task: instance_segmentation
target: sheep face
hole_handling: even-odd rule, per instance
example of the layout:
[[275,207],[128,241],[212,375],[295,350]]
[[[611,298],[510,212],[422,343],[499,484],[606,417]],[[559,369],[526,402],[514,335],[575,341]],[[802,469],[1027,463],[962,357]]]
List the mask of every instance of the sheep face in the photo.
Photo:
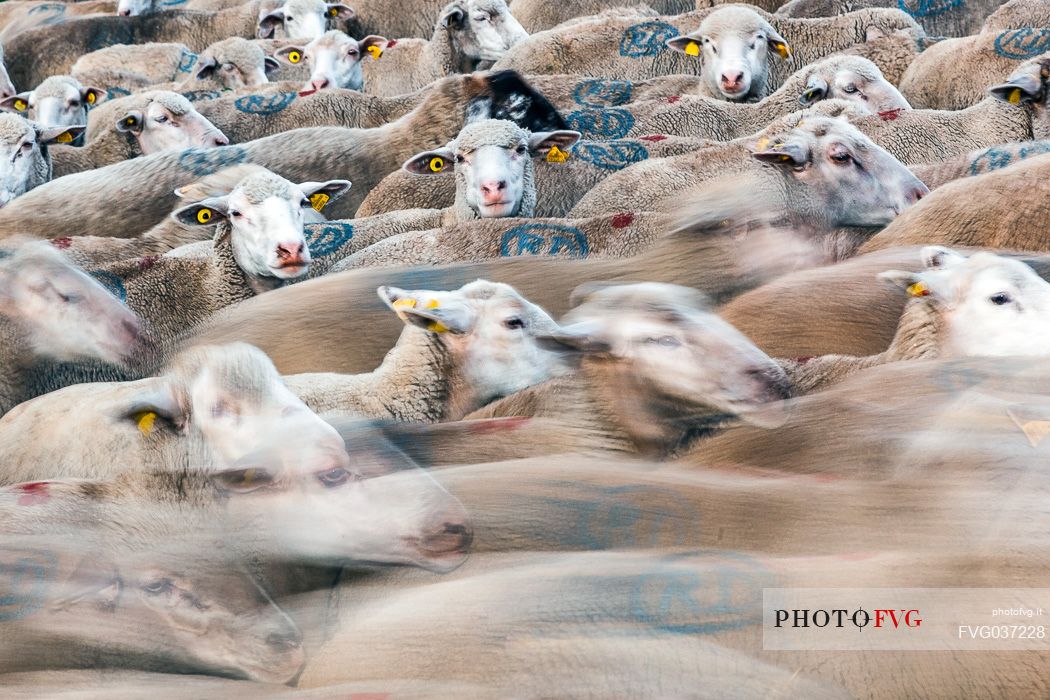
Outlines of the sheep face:
[[171,93],[162,93],[148,102],[144,109],[129,110],[116,123],[117,129],[134,137],[144,155],[167,151],[198,147],[206,148],[228,145],[229,141],[222,132],[196,110],[184,97]]
[[789,382],[781,367],[738,331],[705,307],[705,302],[695,290],[674,285],[650,283],[605,287],[589,293],[584,289],[581,304],[566,315],[553,339],[585,354],[591,371],[601,372],[602,380],[626,401],[665,407],[665,418],[672,422],[686,420],[702,405],[735,416],[746,416],[789,395]]
[[839,119],[814,118],[802,121],[789,132],[773,137],[762,137],[755,143],[753,157],[781,169],[784,176],[806,186],[814,196],[821,215],[833,226],[884,226],[909,206],[928,193],[928,188],[905,166],[854,127]]
[[820,100],[829,99],[842,99],[856,104],[876,114],[911,109],[910,105],[897,88],[887,81],[874,63],[859,57],[833,57],[810,67],[805,82],[805,89],[798,102],[807,107]]
[[0,47],[0,99],[5,99],[16,94],[16,90],[10,78],[5,62],[2,47]]
[[74,266],[47,243],[28,244],[0,261],[0,294],[3,315],[15,322],[27,333],[30,344],[36,354],[63,361],[91,358],[117,364],[123,363],[141,348],[141,332],[138,318],[98,282]]
[[54,76],[45,80],[33,91],[12,96],[0,101],[0,108],[24,114],[30,119],[46,127],[83,125],[87,124],[88,112],[89,107],[103,101],[106,96],[106,91],[92,87],[84,87],[77,81],[67,76]]
[[285,46],[273,54],[277,59],[290,65],[294,65],[306,60],[311,66],[311,77],[299,94],[304,96],[326,88],[341,88],[359,90],[363,89],[363,79],[361,61],[370,52],[381,51],[386,48],[388,42],[385,38],[371,35],[358,42],[344,33],[332,30],[305,46]]
[[460,502],[367,424],[343,420],[334,423],[344,439],[349,458],[349,467],[330,468],[320,465],[290,486],[296,495],[292,498],[262,489],[252,496],[260,502],[244,499],[230,505],[239,509],[258,510],[264,504],[266,516],[280,540],[280,547],[291,555],[316,561],[341,562],[352,560],[409,564],[437,571],[448,571],[462,563],[468,554],[473,534],[470,518]]
[[235,90],[240,88],[263,85],[269,83],[269,75],[280,66],[275,59],[265,56],[261,48],[252,42],[235,36],[208,48],[199,58],[197,71],[195,76],[197,80],[212,80],[224,89]]
[[904,286],[911,295],[925,298],[938,309],[943,339],[940,344],[941,356],[948,357],[1026,355],[1043,356],[1050,354],[1050,285],[1022,261],[985,252],[977,253],[969,257],[939,246],[928,246],[921,251],[927,268],[919,273],[894,272],[885,273],[881,276]]
[[511,13],[504,0],[461,0],[444,7],[437,24],[449,29],[451,40],[461,55],[476,62],[485,61],[497,61],[511,48],[529,35]]
[[785,39],[764,19],[752,10],[740,7],[724,7],[709,14],[695,32],[667,41],[669,47],[701,59],[701,78],[708,87],[711,95],[724,100],[741,102],[759,100],[766,95],[770,51],[784,59],[790,55],[790,49]]
[[328,22],[336,20],[348,20],[354,16],[353,10],[342,4],[326,3],[321,0],[287,0],[282,6],[259,19],[258,38],[274,38],[277,28],[282,28],[285,36],[292,39],[313,40],[323,35],[328,27]]
[[156,11],[156,0],[119,0],[116,9],[116,15],[127,17],[149,14]]
[[421,153],[408,160],[403,167],[406,171],[417,174],[436,174],[453,163],[457,180],[457,203],[468,207],[478,218],[493,218],[515,216],[531,216],[536,197],[532,174],[531,158],[549,153],[553,147],[567,152],[580,137],[579,131],[559,131],[531,133],[506,120],[482,120],[467,124],[449,147]]
[[297,185],[269,172],[248,174],[228,195],[201,200],[173,212],[172,217],[186,225],[213,225],[221,219],[227,228],[220,230],[219,237],[229,236],[233,257],[237,264],[250,278],[293,279],[304,275],[308,270],[311,260],[303,229],[309,210],[320,211],[328,201],[345,193],[350,187],[349,181],[307,182]]
[[1046,53],[1021,65],[1012,73],[1004,84],[994,86],[989,89],[990,94],[1000,100],[1024,108],[1036,108],[1037,119],[1033,119],[1033,131],[1035,139],[1046,139],[1050,134],[1046,117],[1047,86],[1050,81],[1050,53]]
[[561,358],[538,342],[538,337],[550,333],[555,326],[553,320],[541,309],[523,298],[507,285],[478,280],[455,291],[404,290],[392,287],[379,287],[379,295],[406,323],[435,333],[454,357],[471,404],[478,406],[548,379],[561,370]]
[[51,180],[51,161],[46,149],[48,145],[56,143],[70,143],[85,130],[84,126],[42,128],[15,114],[0,113],[0,206],[6,205],[11,200],[38,186]]

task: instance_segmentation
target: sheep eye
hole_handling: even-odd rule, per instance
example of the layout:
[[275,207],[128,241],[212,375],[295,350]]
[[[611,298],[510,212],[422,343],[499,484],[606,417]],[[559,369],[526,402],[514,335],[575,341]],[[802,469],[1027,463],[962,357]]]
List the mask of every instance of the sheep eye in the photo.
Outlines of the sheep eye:
[[349,50],[348,51],[348,55],[351,56],[357,56],[359,52],[355,49],[351,49]]
[[512,317],[514,318],[507,319],[504,323],[505,327],[512,330],[517,329],[524,329],[526,324],[525,324],[524,320],[518,317]]
[[142,590],[149,595],[154,596],[161,595],[170,592],[174,586],[172,581],[167,578],[163,578],[142,586]]
[[488,21],[489,17],[486,15],[480,15],[482,16],[477,16],[474,18],[476,22],[483,22]]
[[515,152],[521,155],[525,154],[526,150],[527,150],[526,146],[522,144],[516,147]]
[[851,161],[853,159],[849,153],[843,151],[831,153],[830,157],[833,161],[839,164],[845,164]]
[[228,64],[223,64],[222,69],[223,70],[228,72],[234,70],[234,65],[232,64],[226,63]]
[[463,163],[465,160],[464,156],[460,154],[456,154],[455,159],[456,163]]
[[229,216],[234,218],[238,218],[242,216],[241,212],[240,212],[236,210],[232,210],[229,212]]
[[1009,303],[1013,300],[1010,295],[1006,293],[1000,293],[990,297],[989,301],[997,306],[1001,306]]
[[336,468],[325,472],[319,473],[315,475],[319,482],[327,488],[335,488],[344,484],[351,479],[351,475],[346,469],[340,468]]
[[677,347],[681,344],[675,336],[662,336],[660,337],[650,337],[645,339],[645,343],[649,344],[653,344],[668,348]]
[[858,92],[858,88],[853,84],[848,84],[843,88],[844,92],[848,94],[852,94]]
[[168,121],[168,117],[163,115],[161,116],[156,117],[154,121],[157,123],[165,123]]

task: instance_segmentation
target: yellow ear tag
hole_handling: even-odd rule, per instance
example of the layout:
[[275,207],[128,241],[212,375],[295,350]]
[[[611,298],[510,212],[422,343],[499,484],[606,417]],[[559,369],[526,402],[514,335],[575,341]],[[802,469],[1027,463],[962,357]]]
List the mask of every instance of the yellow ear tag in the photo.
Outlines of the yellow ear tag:
[[783,59],[787,59],[791,56],[791,51],[789,47],[786,43],[780,42],[775,42],[773,45],[775,50],[780,56]]
[[55,138],[56,143],[69,143],[74,140],[72,135],[68,131],[64,131]]
[[330,17],[334,17],[338,16],[339,12],[339,10],[338,9],[333,7],[328,10],[328,14]]
[[212,219],[213,215],[211,209],[203,208],[197,211],[197,217],[198,222],[202,224],[206,224]]
[[372,45],[367,47],[366,51],[371,54],[374,60],[378,60],[383,52],[381,48],[374,45]]
[[97,98],[94,92],[88,92],[85,99],[88,104],[94,104]]
[[315,193],[309,197],[312,208],[319,212],[321,212],[326,205],[330,200],[330,196],[324,193]]
[[792,160],[791,156],[787,155],[780,155],[778,159],[782,162],[784,162]]
[[449,331],[449,328],[444,325],[438,321],[431,321],[427,327],[428,330],[435,333],[444,333]]
[[125,124],[130,127],[135,125],[135,119],[132,117],[127,117],[129,118],[125,119]]
[[906,290],[909,295],[916,297],[928,296],[930,293],[929,289],[923,282],[919,281],[908,286]]
[[1015,88],[1008,96],[1008,102],[1011,104],[1019,104],[1021,100],[1021,91],[1019,88]]
[[557,146],[552,146],[546,155],[546,162],[557,163],[565,162],[569,157],[568,153],[560,150]]
[[302,58],[301,52],[295,51],[290,51],[287,56],[290,63],[296,64],[300,62]]
[[19,99],[14,102],[14,108],[18,111],[24,111],[27,109],[27,105],[26,101]]
[[440,306],[438,299],[432,299],[427,302],[424,308],[427,309],[434,309]]
[[407,316],[401,309],[415,308],[416,304],[416,300],[409,298],[395,300],[391,305],[397,315],[403,322],[407,322]]
[[143,435],[147,436],[152,432],[157,414],[151,411],[141,413],[137,421],[138,428]]
[[439,157],[433,157],[429,162],[429,169],[434,172],[439,172],[444,169],[445,163],[443,159]]
[[770,140],[769,136],[764,136],[757,142],[755,147],[757,151],[765,150]]
[[700,56],[700,47],[695,41],[691,41],[685,46],[684,53],[691,56]]

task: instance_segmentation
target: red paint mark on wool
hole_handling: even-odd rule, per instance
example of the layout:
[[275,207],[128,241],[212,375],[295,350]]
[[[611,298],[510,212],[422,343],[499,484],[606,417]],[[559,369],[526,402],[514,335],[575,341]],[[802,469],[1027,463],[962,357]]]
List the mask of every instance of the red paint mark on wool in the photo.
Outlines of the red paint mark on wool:
[[881,119],[889,121],[896,120],[900,115],[903,110],[902,108],[895,109],[879,112],[878,115]]
[[671,104],[673,104],[681,100],[681,95],[674,95],[667,98],[667,102]]
[[55,247],[61,249],[67,249],[71,244],[73,240],[69,237],[59,237],[50,240],[51,244]]
[[814,359],[814,356],[803,356],[794,358],[795,361],[801,364],[804,364]]
[[32,482],[16,487],[24,494],[18,498],[17,505],[24,506],[36,505],[47,501],[50,497],[48,492],[49,488],[48,482]]
[[148,255],[140,259],[137,264],[140,270],[146,270],[152,267],[160,260],[161,256],[159,255]]
[[623,212],[625,213],[620,213],[614,216],[611,223],[614,228],[624,228],[630,225],[634,219],[634,214],[629,212]]
[[651,142],[656,142],[661,141],[667,139],[667,136],[662,134],[656,134],[652,135],[648,135],[640,137],[640,140]]
[[388,49],[393,47],[397,44],[398,40],[396,39],[392,39],[387,42],[386,47]]

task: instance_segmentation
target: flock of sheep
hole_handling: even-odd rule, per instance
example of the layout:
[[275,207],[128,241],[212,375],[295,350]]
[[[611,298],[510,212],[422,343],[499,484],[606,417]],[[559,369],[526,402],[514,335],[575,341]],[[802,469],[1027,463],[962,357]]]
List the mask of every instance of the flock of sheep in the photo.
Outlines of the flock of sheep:
[[1042,196],[1050,181],[1050,0],[764,0],[757,6],[706,0],[358,0],[7,0],[0,10],[0,412],[0,697],[401,698],[1047,697],[1050,650],[878,652],[775,651],[764,644],[763,590],[773,588],[1041,588],[1050,545],[1044,476],[1050,433],[1050,256]]

